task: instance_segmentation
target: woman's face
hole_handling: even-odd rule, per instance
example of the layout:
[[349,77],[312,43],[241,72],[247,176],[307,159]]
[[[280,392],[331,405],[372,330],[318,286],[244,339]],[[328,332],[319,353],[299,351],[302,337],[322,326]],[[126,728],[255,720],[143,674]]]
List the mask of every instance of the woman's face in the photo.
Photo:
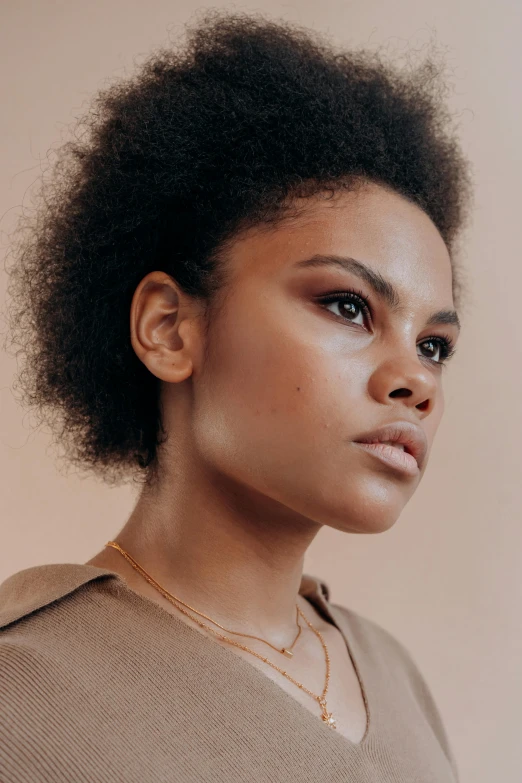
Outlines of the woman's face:
[[[340,192],[331,200],[313,197],[299,221],[249,233],[236,240],[228,255],[229,282],[222,308],[211,321],[205,357],[192,388],[192,437],[197,456],[215,471],[257,495],[262,495],[301,518],[349,532],[381,532],[392,526],[420,482],[444,408],[442,381],[445,337],[456,343],[459,323],[428,323],[436,311],[453,311],[452,273],[448,251],[436,227],[422,210],[396,194],[373,183],[354,193]],[[365,433],[398,420],[415,425],[424,433],[428,448],[424,462],[415,472],[405,473],[385,463],[355,442]],[[313,256],[345,258],[346,264],[302,264]],[[319,301],[328,294],[357,291],[350,300]],[[360,296],[367,300],[369,312],[365,312]]]

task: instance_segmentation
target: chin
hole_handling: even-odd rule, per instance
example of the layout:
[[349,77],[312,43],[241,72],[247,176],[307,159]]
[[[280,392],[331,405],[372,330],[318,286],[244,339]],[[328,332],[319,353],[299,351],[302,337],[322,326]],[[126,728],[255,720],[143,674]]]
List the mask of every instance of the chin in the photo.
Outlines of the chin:
[[399,496],[395,493],[384,492],[376,497],[374,492],[362,498],[354,499],[343,504],[344,508],[341,510],[337,509],[324,524],[343,532],[359,534],[373,534],[386,532],[393,527],[398,520],[409,498],[404,497],[401,492]]
[[329,526],[342,532],[357,534],[376,534],[385,532],[392,528],[398,519],[398,516],[386,517],[379,516],[375,518],[367,518],[358,523],[351,519],[342,523],[329,525]]

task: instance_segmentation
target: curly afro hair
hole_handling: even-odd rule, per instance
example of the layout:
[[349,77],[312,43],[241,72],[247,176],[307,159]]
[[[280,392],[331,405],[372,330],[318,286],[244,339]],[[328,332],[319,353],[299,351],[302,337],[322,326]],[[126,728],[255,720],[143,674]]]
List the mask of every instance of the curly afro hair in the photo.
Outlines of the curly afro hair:
[[310,196],[324,189],[354,188],[370,179],[399,193],[421,207],[435,224],[448,248],[455,272],[454,247],[470,209],[470,166],[461,152],[443,99],[438,67],[430,57],[408,73],[384,62],[378,53],[337,51],[317,33],[258,15],[220,12],[213,9],[188,28],[185,46],[157,49],[132,75],[100,90],[76,125],[74,139],[62,145],[48,177],[42,177],[33,214],[21,216],[10,253],[14,260],[9,289],[11,339],[26,359],[12,388],[22,388],[22,403],[36,408],[64,447],[67,462],[96,473],[107,483],[131,480],[150,484],[157,473],[161,431],[160,382],[137,357],[130,342],[129,313],[134,289],[148,272],[159,269],[171,275],[185,292],[211,307],[226,281],[225,249],[242,228],[274,224],[292,213],[292,196]]

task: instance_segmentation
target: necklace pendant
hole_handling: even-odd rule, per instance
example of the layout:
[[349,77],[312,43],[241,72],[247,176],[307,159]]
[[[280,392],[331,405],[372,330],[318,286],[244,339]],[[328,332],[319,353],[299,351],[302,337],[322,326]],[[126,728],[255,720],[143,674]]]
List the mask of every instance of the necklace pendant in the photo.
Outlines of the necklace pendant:
[[291,658],[293,657],[293,652],[285,648],[284,647],[281,651],[286,657]]
[[326,701],[324,700],[319,701],[322,710],[322,714],[321,719],[331,728],[336,730],[336,722],[332,714],[327,711]]
[[332,714],[325,711],[323,715],[322,716],[322,720],[330,727],[334,729],[336,729],[336,722]]

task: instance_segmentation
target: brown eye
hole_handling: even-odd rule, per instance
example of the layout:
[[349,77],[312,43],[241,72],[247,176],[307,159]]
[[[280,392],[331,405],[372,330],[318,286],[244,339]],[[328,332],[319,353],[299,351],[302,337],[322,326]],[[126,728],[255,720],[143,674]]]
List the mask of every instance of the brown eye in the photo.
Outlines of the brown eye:
[[[333,304],[338,305],[338,312],[333,313],[352,323],[364,326],[364,319],[369,316],[369,309],[367,304],[363,298],[352,292],[340,292],[340,293],[326,297],[320,300],[324,304]],[[361,319],[360,324],[356,319]]]
[[419,344],[419,346],[424,353],[424,358],[426,358],[434,364],[442,365],[454,354],[456,349],[454,348],[453,343],[449,337],[444,336],[442,337],[435,337],[426,339]]

